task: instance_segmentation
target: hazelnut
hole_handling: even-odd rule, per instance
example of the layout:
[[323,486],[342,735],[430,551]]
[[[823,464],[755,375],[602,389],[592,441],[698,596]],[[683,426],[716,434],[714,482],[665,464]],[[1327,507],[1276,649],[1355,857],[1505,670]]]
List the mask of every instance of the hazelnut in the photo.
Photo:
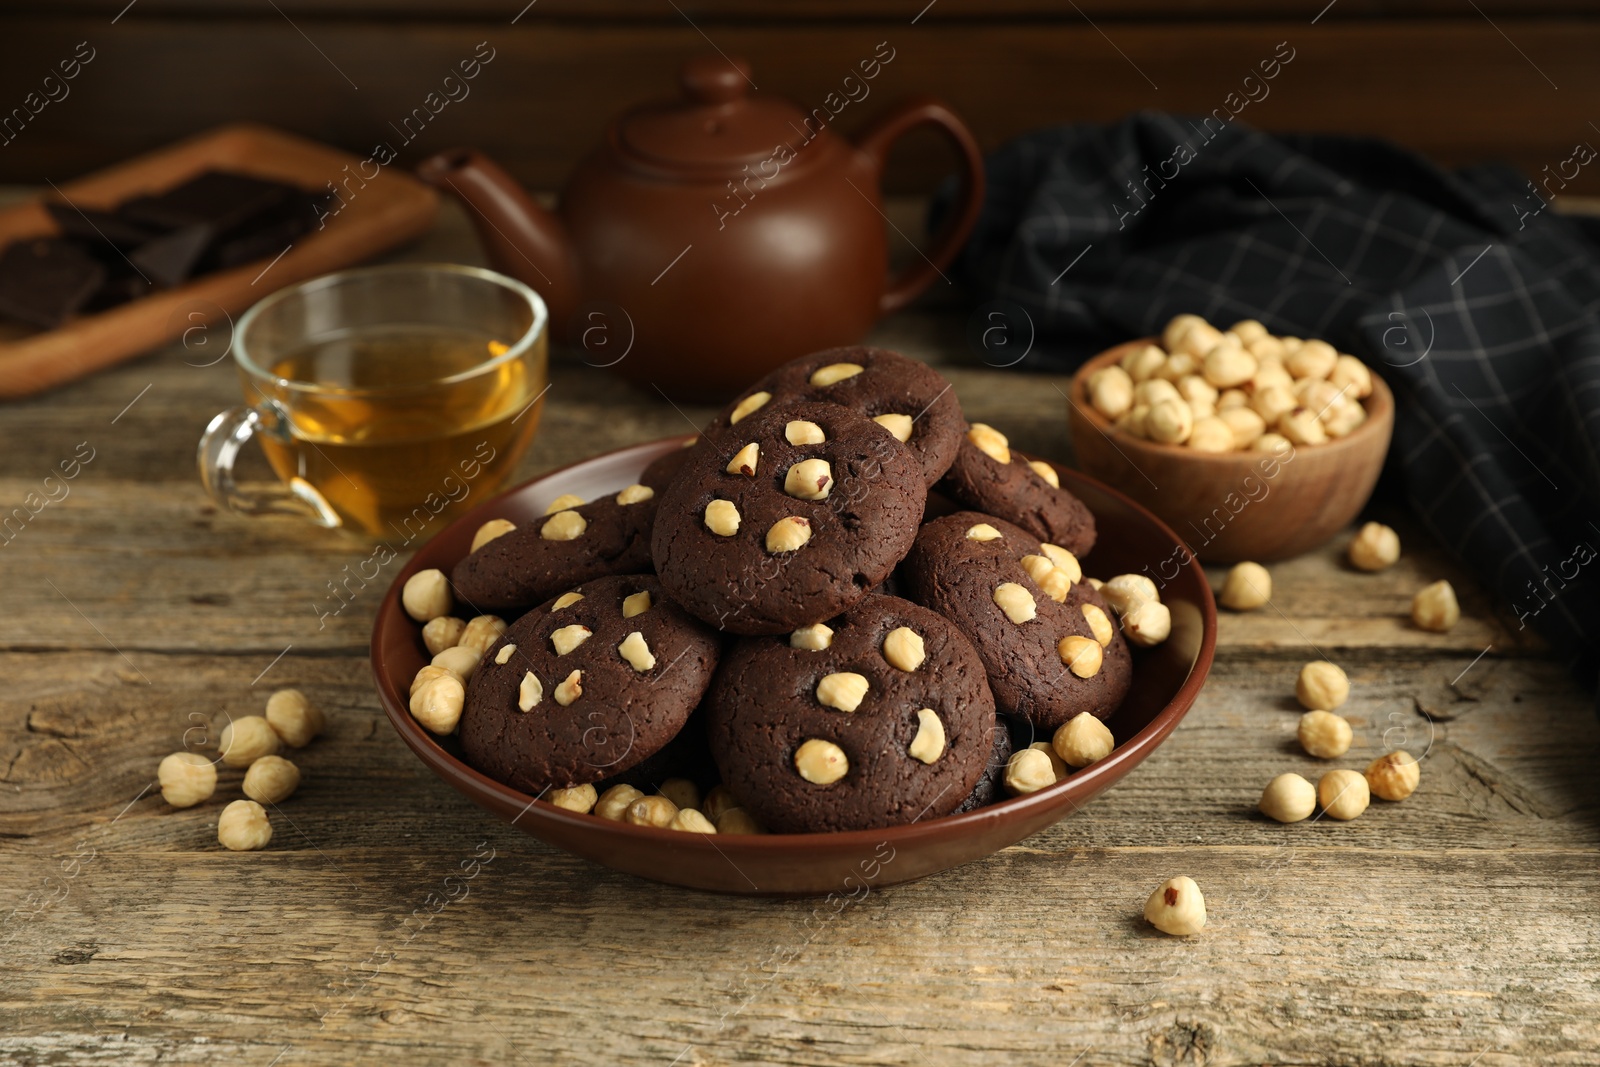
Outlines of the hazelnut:
[[1215,406],[1218,413],[1250,405],[1250,396],[1244,390],[1237,388],[1220,391]]
[[1249,383],[1250,390],[1257,393],[1267,388],[1280,386],[1292,388],[1294,379],[1280,358],[1272,357],[1270,358],[1259,358],[1257,370]]
[[629,807],[636,801],[644,796],[643,792],[631,785],[621,784],[611,787],[598,797],[593,809],[593,815],[612,821],[622,821]]
[[1324,429],[1328,436],[1335,439],[1345,437],[1366,421],[1367,415],[1364,407],[1355,401],[1333,405],[1323,416]]
[[1153,378],[1139,384],[1134,391],[1134,403],[1153,406],[1165,400],[1175,400],[1187,402],[1172,382],[1162,378]]
[[1097,674],[1101,668],[1103,660],[1103,649],[1097,640],[1075,635],[1071,635],[1061,639],[1058,645],[1058,654],[1061,660],[1075,676],[1087,679]]
[[815,501],[827,499],[832,489],[833,481],[830,464],[825,460],[813,458],[801,461],[791,466],[786,473],[784,488],[787,494],[798,499]]
[[759,391],[740,400],[729,415],[729,425],[736,424],[744,418],[758,410],[771,400],[771,394],[766,391]]
[[545,794],[543,799],[556,807],[581,814],[589,814],[595,807],[598,799],[595,787],[591,784],[585,784],[576,787],[552,789]]
[[1156,375],[1175,385],[1187,377],[1199,377],[1200,362],[1195,355],[1185,352],[1171,354]]
[[547,517],[558,512],[581,506],[585,503],[585,499],[574,494],[566,493],[558,496],[547,505],[544,512]]
[[1074,554],[1062,547],[1051,543],[1041,543],[1040,551],[1055,567],[1063,572],[1069,582],[1076,583],[1082,579],[1082,572],[1080,563]]
[[1176,384],[1180,398],[1191,404],[1205,404],[1214,408],[1219,396],[1219,391],[1198,374],[1189,374],[1179,379]]
[[262,849],[271,841],[272,830],[265,811],[261,805],[252,800],[235,800],[226,806],[220,814],[217,831],[218,842],[231,851],[246,851]]
[[1072,582],[1069,576],[1043,555],[1027,555],[1022,558],[1021,563],[1024,569],[1046,594],[1058,602],[1064,602],[1069,593]]
[[1196,883],[1190,878],[1180,876],[1167,881],[1148,898],[1144,910],[1144,918],[1162,932],[1176,936],[1187,936],[1199,933],[1206,924],[1206,910],[1203,897]]
[[1002,464],[1008,464],[1012,461],[1007,437],[992,427],[983,423],[972,423],[967,432],[967,438],[973,445],[990,458]]
[[1137,404],[1112,424],[1114,428],[1136,437],[1148,438],[1146,426],[1150,409],[1150,404]]
[[1207,382],[1220,389],[1240,386],[1251,380],[1258,370],[1258,360],[1240,346],[1223,343],[1217,345],[1204,354],[1202,373]]
[[1269,572],[1258,563],[1246,561],[1236,564],[1228,573],[1218,598],[1222,606],[1239,611],[1254,610],[1268,603],[1272,594],[1272,580]]
[[583,516],[574,511],[566,510],[556,513],[547,519],[540,529],[541,538],[547,540],[566,541],[576,539],[586,531],[587,523]]
[[1167,353],[1152,345],[1135,352],[1127,366],[1123,368],[1128,374],[1132,382],[1139,383],[1150,379],[1158,374],[1167,361]]
[[766,832],[743,807],[736,807],[725,810],[715,821],[718,834],[762,834]]
[[1347,555],[1351,564],[1361,570],[1371,572],[1381,571],[1395,563],[1400,556],[1400,543],[1396,531],[1385,525],[1375,522],[1366,522],[1358,531],[1348,546]]
[[1248,449],[1265,432],[1266,422],[1257,412],[1246,406],[1238,406],[1219,412],[1218,417],[1230,428],[1234,449]]
[[742,446],[725,467],[726,473],[753,477],[757,471],[759,456],[759,444],[754,441]]
[[1265,788],[1258,803],[1258,809],[1264,814],[1281,823],[1294,823],[1308,818],[1314,812],[1317,797],[1316,790],[1309,781],[1295,773],[1284,773],[1272,779]]
[[883,427],[902,443],[908,441],[912,433],[914,421],[911,416],[897,413],[886,413],[874,417],[873,421]]
[[740,514],[736,506],[730,501],[722,499],[714,499],[707,504],[704,513],[704,524],[714,534],[725,537],[732,536],[737,533],[740,523]]
[[167,756],[159,763],[158,780],[163,798],[171,807],[184,808],[193,806],[211,797],[215,789],[217,774],[215,766],[201,754],[190,752],[177,752]]
[[1365,776],[1372,794],[1389,801],[1398,801],[1409,797],[1417,788],[1420,778],[1420,765],[1408,752],[1397,750],[1375,759],[1366,769]]
[[474,649],[459,645],[443,651],[433,658],[431,665],[442,667],[458,677],[464,682],[470,679],[481,659],[481,654]]
[[264,756],[250,765],[244,777],[242,788],[247,797],[263,804],[275,804],[286,799],[296,791],[302,776],[296,765],[282,756]]
[[1347,405],[1359,406],[1345,396],[1343,390],[1324,380],[1318,379],[1306,379],[1296,383],[1292,390],[1302,406],[1308,407],[1321,419],[1326,419],[1335,408]]
[[642,632],[635,631],[628,634],[618,646],[618,651],[622,658],[638,673],[643,673],[653,669],[657,661],[650,649]]
[[550,635],[550,642],[558,656],[565,656],[580,646],[592,636],[592,631],[589,627],[579,624],[571,624],[554,630]]
[[1115,419],[1130,409],[1133,401],[1134,383],[1127,371],[1118,366],[1109,366],[1096,371],[1088,378],[1088,395],[1091,406],[1102,415],[1109,419]]
[[1186,331],[1196,324],[1206,325],[1206,321],[1202,316],[1184,313],[1176,316],[1170,320],[1164,329],[1161,338],[1161,343],[1163,347],[1170,351],[1176,350],[1178,345]]
[[882,649],[884,657],[893,667],[906,672],[915,672],[925,659],[925,646],[923,637],[908,627],[899,627],[888,634],[883,643]]
[[1040,751],[1046,756],[1051,766],[1054,781],[1060,781],[1067,777],[1070,772],[1068,766],[1055,751],[1051,743],[1047,741],[1037,741],[1028,746],[1029,749]]
[[1266,327],[1257,320],[1247,319],[1234,324],[1228,331],[1236,335],[1247,345],[1269,337]]
[[297,748],[303,747],[324,730],[325,724],[324,714],[298,689],[283,689],[273,693],[266,703],[265,717],[273,729],[285,743]]
[[496,654],[494,659],[496,664],[503,665],[508,662],[516,650],[516,645],[512,643],[507,643],[500,648]]
[[1159,594],[1152,580],[1145,576],[1131,573],[1116,576],[1103,584],[1100,589],[1102,596],[1119,615],[1125,615],[1140,603],[1159,600]]
[[1027,795],[1054,784],[1058,779],[1049,756],[1039,749],[1030,747],[1014,753],[1008,761],[1004,775],[1004,785],[1012,795]]
[[1022,586],[1016,583],[1006,582],[996,587],[992,595],[993,601],[1005,614],[1012,623],[1020,625],[1036,618],[1036,603],[1032,595]]
[[1370,792],[1366,777],[1353,770],[1340,769],[1327,772],[1319,781],[1317,788],[1318,799],[1324,811],[1329,817],[1343,821],[1353,819],[1365,811],[1370,802]]
[[413,696],[427,683],[438,677],[453,677],[461,680],[458,676],[446,668],[429,664],[419,669],[410,686],[407,696]]
[[1235,446],[1234,434],[1228,422],[1214,415],[1194,419],[1191,432],[1185,443],[1190,449],[1202,452],[1217,453],[1230,452]]
[[554,698],[558,704],[564,707],[569,706],[582,695],[582,671],[576,668],[561,682],[556,687],[553,694]]
[[631,803],[626,810],[623,820],[630,824],[663,828],[668,827],[678,814],[678,807],[665,796],[643,796]]
[[481,525],[474,535],[469,552],[475,552],[491,541],[516,529],[516,525],[508,520],[496,518],[488,521]]
[[1032,460],[1026,465],[1045,482],[1053,488],[1060,488],[1059,474],[1051,464],[1038,460]]
[[560,595],[552,604],[551,611],[561,610],[584,599],[583,595],[574,591],[570,591]]
[[825,387],[858,375],[865,369],[856,363],[840,362],[821,367],[810,376],[809,382],[812,386]]
[[1266,336],[1253,341],[1247,340],[1245,347],[1260,360],[1272,359],[1280,361],[1288,354],[1281,339],[1273,336]]
[[1168,349],[1174,354],[1187,354],[1198,357],[1203,356],[1225,341],[1223,334],[1204,320],[1189,323],[1189,328],[1181,331],[1175,346]]
[[1141,647],[1153,647],[1165,641],[1171,634],[1171,619],[1170,608],[1158,601],[1145,601],[1136,605],[1122,616],[1123,631],[1128,641]]
[[430,568],[418,572],[407,579],[403,587],[401,599],[404,610],[416,621],[425,623],[450,613],[452,606],[452,599],[449,583],[441,571],[436,568]]
[[1322,710],[1314,710],[1303,713],[1298,724],[1297,735],[1302,748],[1311,756],[1323,759],[1332,759],[1344,755],[1350,748],[1353,738],[1353,731],[1347,720],[1334,712]]
[[1293,445],[1288,439],[1275,432],[1262,433],[1250,446],[1253,451],[1280,455],[1284,455],[1293,451]]
[[481,615],[467,623],[458,642],[459,646],[471,649],[482,655],[501,638],[507,629],[507,624],[503,619],[492,615]]
[[439,616],[426,623],[421,630],[424,644],[431,656],[458,644],[466,625],[463,620],[450,616]]
[[1082,768],[1106,757],[1113,751],[1115,743],[1112,733],[1098,717],[1086,712],[1080,712],[1057,729],[1052,739],[1052,749],[1067,767]]
[[803,779],[814,784],[827,785],[837,781],[848,773],[849,765],[846,755],[838,746],[828,741],[814,738],[805,741],[798,748],[794,756],[794,763],[797,771]]
[[1325,341],[1313,339],[1305,341],[1286,357],[1285,364],[1290,373],[1295,377],[1301,379],[1326,379],[1335,367],[1338,356],[1337,350]]
[[814,651],[824,650],[831,646],[833,631],[823,623],[815,623],[797,629],[791,633],[790,640],[791,647]]
[[1108,646],[1114,636],[1114,628],[1107,616],[1096,604],[1085,604],[1082,608],[1082,613],[1096,640],[1103,647]]
[[825,433],[818,424],[805,420],[792,420],[785,425],[785,438],[792,445],[798,446],[812,444],[824,443],[826,439]]
[[539,679],[529,670],[524,675],[519,685],[518,708],[524,712],[530,711],[541,702],[543,694],[543,686]]
[[281,747],[280,738],[264,716],[251,715],[230,721],[222,730],[219,741],[222,762],[228,767],[239,768],[247,767],[261,757],[278,753]]
[[1275,425],[1286,415],[1294,410],[1299,405],[1299,401],[1288,387],[1275,384],[1257,392],[1249,399],[1249,408],[1263,419],[1263,426]]
[[946,744],[946,735],[943,725],[936,712],[928,708],[920,708],[918,712],[918,731],[908,747],[908,755],[926,764],[931,764],[938,760],[945,750]]
[[1001,539],[1002,536],[998,530],[990,524],[980,523],[969,528],[965,535],[967,539],[986,541]]
[[1277,423],[1277,430],[1294,445],[1320,445],[1327,441],[1326,431],[1317,415],[1308,408],[1298,407],[1280,417]]
[[717,823],[723,813],[731,809],[742,807],[741,802],[726,785],[718,784],[708,792],[699,808],[713,823]]
[[447,673],[430,679],[412,693],[409,703],[409,709],[413,717],[429,731],[442,736],[454,731],[460,719],[464,702],[464,687],[462,681],[456,676]]
[[1345,671],[1329,661],[1314,661],[1304,665],[1299,674],[1296,685],[1296,696],[1303,707],[1312,710],[1332,710],[1344,704],[1348,698],[1350,686]]
[[700,812],[692,808],[682,808],[667,826],[671,830],[700,833],[717,833],[716,827]]
[[846,712],[853,712],[857,710],[869,690],[869,683],[867,678],[853,671],[827,674],[818,683],[815,693],[818,703]]
[[780,554],[797,550],[809,542],[813,532],[810,520],[799,516],[789,516],[775,522],[768,530],[765,536],[765,549],[772,554]]
[[698,786],[691,780],[684,778],[669,778],[662,782],[658,788],[658,793],[672,801],[680,809],[696,809],[700,807],[701,796]]
[[1193,413],[1186,403],[1180,399],[1174,398],[1161,401],[1151,406],[1144,422],[1145,435],[1156,442],[1170,444],[1180,444],[1187,440],[1195,424]]
[[1439,580],[1425,587],[1414,596],[1411,611],[1413,622],[1421,629],[1436,632],[1446,632],[1460,620],[1460,610],[1454,590],[1449,581]]
[[619,505],[625,506],[648,501],[654,497],[655,491],[651,487],[636,483],[626,487],[616,495],[615,502]]
[[631,594],[624,599],[622,606],[622,612],[623,618],[631,618],[650,610],[652,606],[652,599],[649,590],[644,590],[639,592]]
[[1361,360],[1351,355],[1340,353],[1327,377],[1329,382],[1345,391],[1345,395],[1358,400],[1370,396],[1373,391],[1372,377],[1369,369]]

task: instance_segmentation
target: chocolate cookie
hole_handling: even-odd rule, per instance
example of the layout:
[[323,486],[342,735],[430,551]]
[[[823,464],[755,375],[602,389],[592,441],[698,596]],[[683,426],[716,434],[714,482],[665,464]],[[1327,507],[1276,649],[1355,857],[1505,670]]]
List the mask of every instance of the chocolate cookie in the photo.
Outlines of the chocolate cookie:
[[992,729],[993,745],[988,761],[974,788],[952,814],[964,813],[990,804],[1004,797],[1003,782],[1006,765],[1014,751],[1010,728],[1006,717],[997,715],[995,724]]
[[1062,546],[1077,555],[1086,555],[1093,547],[1096,535],[1093,515],[1083,503],[1060,485],[1057,470],[1043,460],[1028,460],[1012,452],[1004,435],[985,424],[975,423],[967,428],[954,462],[939,485],[939,490],[963,506],[1005,519],[1029,531],[1042,540]]
[[886,827],[951,813],[973,791],[993,751],[994,706],[979,658],[958,629],[932,611],[897,598],[873,595],[841,616],[785,636],[746,639],[729,652],[708,697],[708,731],[712,752],[726,784],[765,827],[778,832],[820,832]]
[[467,762],[490,777],[534,796],[546,788],[567,788],[618,775],[659,751],[680,731],[706,691],[719,657],[718,638],[669,602],[650,576],[610,576],[585,583],[522,616],[488,649],[468,683],[458,736]]
[[697,436],[684,443],[682,447],[673,450],[659,457],[647,465],[639,477],[640,483],[659,492],[665,489],[684,466],[693,448],[701,439]]
[[855,603],[886,578],[913,543],[927,496],[920,465],[910,452],[862,413],[838,405],[806,402],[767,407],[739,422],[720,438],[705,437],[663,494],[652,540],[652,556],[665,591],[692,614],[718,628],[740,634],[774,634],[832,616]]
[[652,568],[649,547],[659,499],[655,490],[643,485],[635,485],[584,504],[559,509],[539,519],[492,538],[456,564],[450,576],[456,597],[481,613],[514,614],[542,602],[579,583],[607,575],[649,573]]
[[1055,729],[1080,712],[1106,719],[1122,703],[1131,683],[1131,656],[1112,609],[1082,576],[1074,555],[1004,520],[974,512],[957,512],[924,525],[902,571],[912,598],[947,617],[971,640],[986,668],[998,710],[1029,721],[1047,741]]
[[889,350],[862,346],[827,349],[789,361],[751,386],[708,425],[704,434],[718,438],[744,418],[765,407],[804,399],[839,404],[862,411],[910,448],[921,464],[926,487],[934,485],[954,461],[965,422],[949,381],[927,365]]

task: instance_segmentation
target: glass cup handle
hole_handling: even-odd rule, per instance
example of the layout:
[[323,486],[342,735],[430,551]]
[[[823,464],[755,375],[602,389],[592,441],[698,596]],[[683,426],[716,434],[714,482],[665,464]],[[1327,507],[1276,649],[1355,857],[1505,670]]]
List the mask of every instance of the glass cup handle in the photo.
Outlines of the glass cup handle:
[[263,412],[259,407],[239,405],[222,412],[212,419],[201,438],[197,452],[197,461],[202,484],[209,496],[219,505],[245,515],[291,514],[309,518],[323,527],[341,526],[340,519],[317,490],[300,478],[292,478],[286,491],[281,488],[261,493],[247,492],[239,488],[234,477],[234,464],[242,447],[258,432],[274,432],[270,427],[281,422],[274,412]]

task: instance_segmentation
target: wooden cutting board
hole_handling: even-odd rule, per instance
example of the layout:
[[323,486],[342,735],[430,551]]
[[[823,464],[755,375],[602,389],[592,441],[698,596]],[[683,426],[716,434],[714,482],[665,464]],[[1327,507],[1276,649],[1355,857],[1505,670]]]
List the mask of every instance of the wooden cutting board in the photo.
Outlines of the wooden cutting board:
[[221,168],[292,183],[311,191],[327,190],[330,181],[342,196],[323,228],[300,237],[280,256],[199,277],[189,283],[105,311],[73,319],[57,329],[31,333],[6,325],[0,336],[0,397],[20,397],[54,386],[133,357],[181,336],[185,331],[225,317],[233,319],[258,300],[283,286],[361,262],[423,234],[431,227],[438,208],[436,192],[392,166],[380,168],[353,155],[266,127],[241,123],[216,129],[45,192],[39,200],[0,213],[0,243],[57,232],[42,203],[62,199],[83,208],[109,209],[135,195],[164,191],[207,169]]

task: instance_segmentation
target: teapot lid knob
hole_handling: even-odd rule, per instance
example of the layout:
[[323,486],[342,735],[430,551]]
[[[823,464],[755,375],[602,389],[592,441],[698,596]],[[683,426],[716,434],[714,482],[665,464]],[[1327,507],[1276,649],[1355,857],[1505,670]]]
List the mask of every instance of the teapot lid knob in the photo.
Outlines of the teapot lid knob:
[[689,99],[702,104],[721,104],[742,98],[751,84],[749,64],[741,59],[728,59],[721,56],[702,56],[686,61],[680,72],[680,84]]

